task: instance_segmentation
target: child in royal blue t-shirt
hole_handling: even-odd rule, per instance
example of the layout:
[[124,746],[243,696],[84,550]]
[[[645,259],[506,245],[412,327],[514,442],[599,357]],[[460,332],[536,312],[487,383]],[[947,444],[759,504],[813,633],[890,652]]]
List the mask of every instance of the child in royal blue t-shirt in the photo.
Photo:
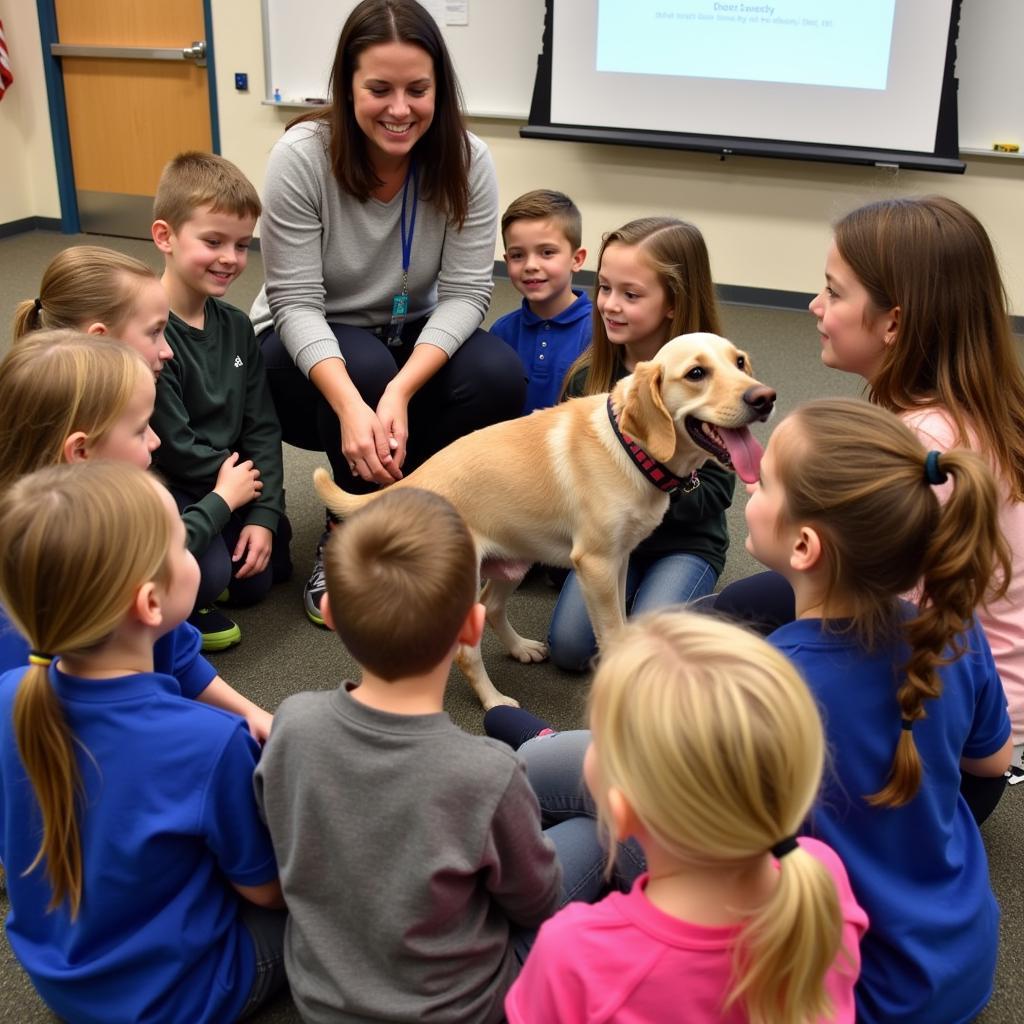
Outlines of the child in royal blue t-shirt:
[[[747,505],[748,550],[792,584],[797,618],[768,637],[800,669],[823,711],[833,764],[808,829],[838,851],[872,924],[862,943],[862,970],[857,989],[857,1019],[868,1024],[957,1024],[975,1019],[992,994],[1000,914],[991,888],[981,835],[961,791],[961,773],[996,780],[1007,769],[1013,751],[1005,695],[984,633],[972,618],[994,579],[997,598],[1008,584],[1010,554],[998,527],[999,489],[985,462],[969,451],[927,452],[913,432],[892,413],[858,400],[827,400],[802,405],[774,431],[761,463],[760,478]],[[953,479],[950,497],[941,507],[934,488]],[[899,599],[920,584],[919,607]]]
[[560,401],[565,374],[591,341],[592,304],[585,292],[572,289],[572,275],[582,267],[587,252],[581,245],[581,214],[570,198],[559,191],[535,190],[517,198],[504,213],[501,224],[505,261],[511,284],[523,295],[522,307],[500,318],[488,329],[514,348],[523,362],[528,381],[524,413],[552,406]]
[[4,864],[11,910],[5,926],[12,949],[47,1005],[63,1019],[86,1023],[125,1020],[216,1022],[239,1020],[283,982],[283,907],[273,852],[255,803],[251,780],[259,749],[240,717],[183,697],[176,679],[154,671],[153,644],[188,617],[198,585],[198,566],[186,547],[185,529],[170,493],[140,469],[119,461],[48,468],[19,478],[0,495],[0,602],[29,646],[28,665],[0,674],[0,860]]

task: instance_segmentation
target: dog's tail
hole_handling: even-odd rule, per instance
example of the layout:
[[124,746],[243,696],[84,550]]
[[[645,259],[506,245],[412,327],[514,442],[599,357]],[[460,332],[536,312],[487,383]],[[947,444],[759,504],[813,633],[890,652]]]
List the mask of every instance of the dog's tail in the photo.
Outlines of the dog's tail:
[[342,518],[346,518],[376,498],[379,492],[360,495],[351,494],[343,490],[335,484],[330,475],[325,469],[319,467],[314,470],[313,477],[314,487],[323,502],[332,513]]

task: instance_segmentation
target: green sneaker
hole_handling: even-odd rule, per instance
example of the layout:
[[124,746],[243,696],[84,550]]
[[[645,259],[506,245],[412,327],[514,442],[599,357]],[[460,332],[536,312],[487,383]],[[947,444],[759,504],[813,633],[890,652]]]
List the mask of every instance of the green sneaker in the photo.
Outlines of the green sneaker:
[[202,651],[221,651],[232,647],[240,643],[242,637],[240,627],[233,621],[213,606],[195,610],[188,620],[202,635]]
[[326,588],[323,557],[325,544],[330,535],[329,531],[325,530],[317,546],[313,569],[304,589],[304,606],[307,616],[315,625],[326,628],[320,607]]

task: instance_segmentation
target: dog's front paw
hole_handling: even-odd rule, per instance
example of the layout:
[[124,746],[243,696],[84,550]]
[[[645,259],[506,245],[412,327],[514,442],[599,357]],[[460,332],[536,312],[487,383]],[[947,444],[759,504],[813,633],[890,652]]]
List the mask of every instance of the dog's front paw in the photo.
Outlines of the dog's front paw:
[[520,637],[517,642],[510,650],[511,655],[517,660],[525,664],[545,661],[548,657],[548,645],[543,642]]

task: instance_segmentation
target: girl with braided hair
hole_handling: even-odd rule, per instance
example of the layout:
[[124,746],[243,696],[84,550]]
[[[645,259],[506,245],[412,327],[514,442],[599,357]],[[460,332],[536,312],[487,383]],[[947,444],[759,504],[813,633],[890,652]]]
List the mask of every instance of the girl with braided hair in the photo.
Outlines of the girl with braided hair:
[[[999,916],[980,833],[961,790],[961,773],[999,779],[1012,757],[1011,729],[1003,689],[984,630],[974,620],[975,609],[1006,595],[1012,556],[999,527],[1000,489],[985,460],[964,448],[928,452],[912,429],[891,412],[858,400],[820,400],[802,405],[775,430],[768,445],[746,510],[748,551],[787,580],[794,592],[796,619],[774,631],[767,639],[799,668],[821,706],[834,762],[808,830],[839,852],[871,923],[862,945],[862,970],[857,989],[857,1019],[868,1024],[950,1024],[972,1020],[990,998],[996,962]],[[900,599],[917,585],[917,604]],[[952,484],[940,504],[937,489]]]

